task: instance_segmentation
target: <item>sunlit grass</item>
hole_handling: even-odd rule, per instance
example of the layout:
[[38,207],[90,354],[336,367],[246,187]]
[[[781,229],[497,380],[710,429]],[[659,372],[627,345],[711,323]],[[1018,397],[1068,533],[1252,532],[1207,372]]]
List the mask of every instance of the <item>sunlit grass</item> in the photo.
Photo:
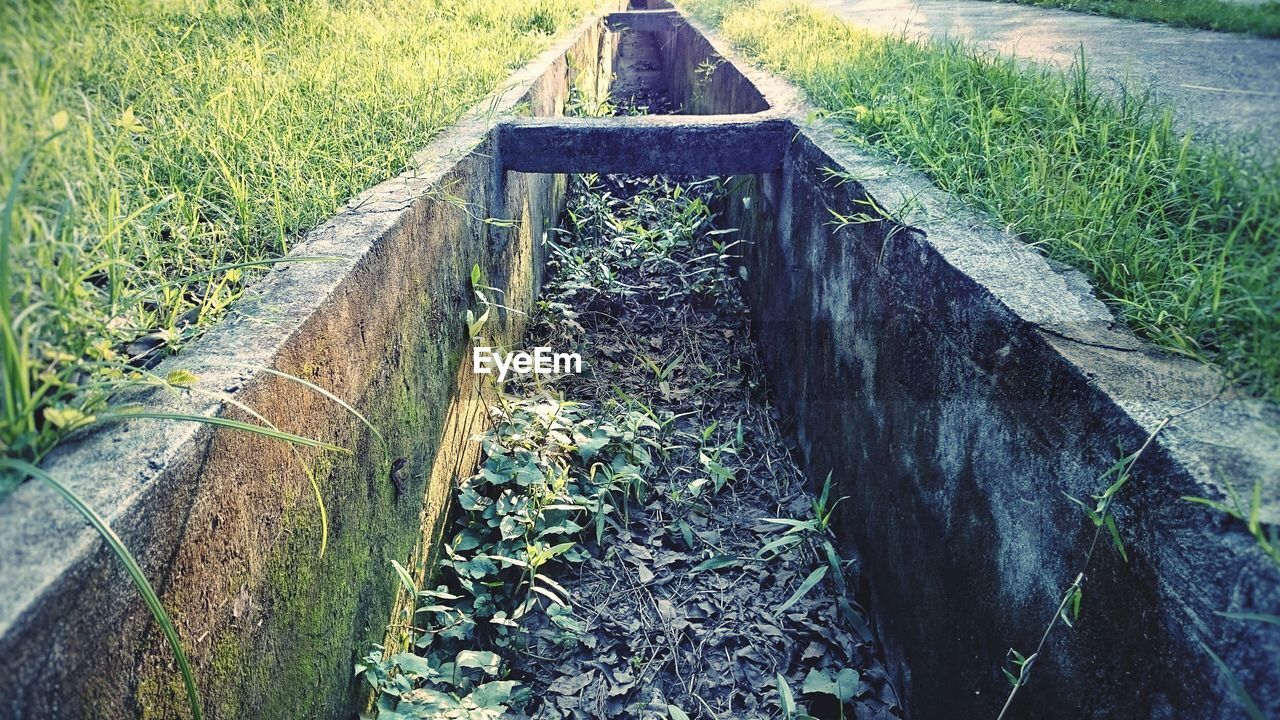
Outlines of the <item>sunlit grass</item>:
[[1260,3],[1241,2],[1230,0],[996,0],[998,1],[1060,8],[1068,10],[1186,27],[1252,34],[1267,37],[1280,37],[1280,2],[1272,1]]
[[[183,346],[226,311],[258,269],[246,265],[285,254],[300,235],[359,191],[404,169],[415,152],[597,3],[593,0],[387,0],[245,2],[136,0],[117,3],[67,0],[61,3],[0,3],[0,198],[5,198],[6,277],[0,277],[8,333],[0,446],[6,455],[36,460],[55,443],[81,409],[91,414],[103,399],[93,362],[147,364]],[[30,165],[20,186],[14,180],[25,160]]]
[[1241,387],[1258,396],[1280,397],[1280,173],[1227,151],[1202,147],[1173,131],[1170,118],[1138,102],[1099,98],[1087,89],[1084,73],[1037,70],[956,44],[940,45],[870,34],[804,4],[774,0],[753,3],[696,0],[686,3],[759,63],[795,81],[843,127],[846,141],[867,145],[920,168],[941,187],[962,196],[1050,256],[1086,271],[1112,309],[1141,335],[1170,350],[1217,364]]

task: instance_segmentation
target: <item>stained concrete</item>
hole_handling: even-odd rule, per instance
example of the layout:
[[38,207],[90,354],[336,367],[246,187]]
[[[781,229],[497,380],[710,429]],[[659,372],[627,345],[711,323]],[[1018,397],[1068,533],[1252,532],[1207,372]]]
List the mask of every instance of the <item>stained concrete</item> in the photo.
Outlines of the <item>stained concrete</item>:
[[681,16],[673,9],[658,9],[656,10],[633,10],[615,13],[611,13],[604,18],[606,26],[610,31],[619,32],[623,31],[644,32],[670,32],[673,28],[673,23],[678,22]]
[[[541,282],[541,238],[560,212],[565,179],[552,175],[517,176],[499,187],[494,178],[492,126],[517,109],[541,115],[563,113],[570,87],[600,91],[612,73],[613,39],[594,18],[511,78],[510,83],[416,156],[413,169],[360,195],[296,247],[294,255],[329,256],[334,262],[279,265],[237,303],[230,317],[156,371],[187,369],[199,377],[198,393],[184,399],[158,393],[132,398],[146,409],[256,420],[222,401],[224,396],[251,408],[282,429],[350,448],[355,455],[299,450],[260,437],[191,423],[141,420],[111,425],[61,448],[42,465],[100,512],[134,553],[168,609],[193,662],[208,718],[350,717],[361,701],[352,665],[403,611],[391,559],[408,565],[420,578],[430,564],[456,473],[474,462],[473,433],[478,429],[473,376],[464,369],[465,311],[475,303],[469,273],[479,263],[487,284],[504,289],[503,304],[527,310]],[[185,698],[172,655],[123,570],[80,517],[39,482],[28,482],[0,504],[0,714],[7,718],[84,717],[185,717]],[[335,403],[299,385],[254,368],[287,372],[326,388],[357,408],[383,431],[385,446]],[[485,330],[500,341],[518,337],[521,315],[501,312]],[[320,515],[304,467],[315,476],[329,512],[328,549],[322,559]],[[509,229],[484,222],[498,204],[518,222]]]
[[1187,29],[1032,6],[971,0],[813,0],[812,5],[833,11],[855,25],[879,33],[901,33],[939,40],[958,38],[1001,53],[1062,68],[1073,65],[1082,46],[1095,89],[1117,94],[1124,88],[1135,95],[1149,89],[1154,100],[1172,108],[1176,125],[1207,140],[1236,144],[1265,161],[1274,162],[1280,152],[1280,40]]
[[[782,172],[744,178],[721,210],[749,242],[744,261],[754,326],[783,422],[794,430],[801,462],[812,479],[831,473],[843,502],[835,526],[846,551],[860,551],[865,594],[889,649],[910,717],[995,717],[1009,689],[999,670],[1010,646],[1029,653],[1079,567],[1094,527],[1065,494],[1081,498],[1103,491],[1101,476],[1124,450],[1135,450],[1166,416],[1195,409],[1160,434],[1139,463],[1115,510],[1130,560],[1104,545],[1086,575],[1081,618],[1074,629],[1058,628],[1011,712],[1019,718],[1239,718],[1243,713],[1228,682],[1200,644],[1215,649],[1263,708],[1280,708],[1280,627],[1225,618],[1219,612],[1274,612],[1280,605],[1280,569],[1263,555],[1242,524],[1183,500],[1183,496],[1225,497],[1225,480],[1242,489],[1263,483],[1263,522],[1280,523],[1280,410],[1226,391],[1221,377],[1202,365],[1168,356],[1132,336],[1095,297],[1085,277],[1048,261],[911,170],[835,140],[834,128],[815,117],[794,88],[751,67],[711,33],[693,21],[669,41],[672,71],[689,76],[667,82],[700,95],[674,98],[708,112],[729,112],[749,83],[775,112],[785,111],[798,128]],[[709,65],[733,70],[710,80],[688,68]],[[863,219],[836,229],[831,212]]]
[[[1134,449],[1168,414],[1192,409],[1154,441],[1116,507],[1130,561],[1103,550],[1086,577],[1084,611],[1076,628],[1055,634],[1014,711],[1016,717],[1239,717],[1239,705],[1199,643],[1217,651],[1264,708],[1280,707],[1280,628],[1217,614],[1280,608],[1280,574],[1239,524],[1180,499],[1184,494],[1223,498],[1225,478],[1244,488],[1264,482],[1264,523],[1280,520],[1280,415],[1275,407],[1226,394],[1212,370],[1160,354],[1119,327],[1080,275],[1050,263],[907,169],[840,143],[791,87],[748,66],[695,22],[659,34],[665,90],[687,113],[744,117],[671,120],[693,128],[785,118],[788,139],[779,170],[741,177],[721,212],[747,241],[744,267],[757,337],[776,397],[810,477],[833,476],[843,501],[835,526],[845,553],[861,552],[862,599],[876,614],[913,717],[994,717],[1007,690],[998,670],[1008,646],[1029,650],[1075,572],[1091,527],[1063,495],[1088,496],[1121,447]],[[570,87],[606,93],[617,41],[593,23],[516,77],[510,89],[424,152],[415,171],[372,189],[295,251],[335,255],[339,264],[280,266],[237,309],[238,314],[161,370],[192,368],[206,387],[234,393],[289,429],[356,448],[360,459],[304,455],[316,470],[332,512],[330,555],[319,561],[316,516],[294,457],[278,443],[192,426],[145,421],[110,428],[63,450],[46,465],[104,511],[155,579],[189,646],[213,717],[344,715],[352,706],[350,663],[407,606],[394,604],[389,559],[409,559],[420,576],[428,569],[451,478],[471,461],[465,444],[476,415],[461,357],[473,262],[518,310],[540,283],[539,237],[553,221],[563,184],[557,177],[501,171],[527,162],[493,130],[506,110],[523,107],[536,116],[560,113]],[[182,695],[168,653],[124,576],[90,531],[41,487],[28,483],[0,508],[0,708],[13,717],[177,715]],[[312,380],[351,400],[383,428],[391,445],[385,453],[333,403],[242,364],[271,366]],[[389,470],[395,457],[407,457],[406,494],[398,499]],[[578,136],[601,125],[542,124],[542,131]],[[494,328],[505,338],[519,334],[518,314],[508,314]],[[510,230],[484,221],[499,210],[519,222]],[[209,414],[225,409],[212,399],[182,409]],[[864,220],[836,228],[831,210]]]

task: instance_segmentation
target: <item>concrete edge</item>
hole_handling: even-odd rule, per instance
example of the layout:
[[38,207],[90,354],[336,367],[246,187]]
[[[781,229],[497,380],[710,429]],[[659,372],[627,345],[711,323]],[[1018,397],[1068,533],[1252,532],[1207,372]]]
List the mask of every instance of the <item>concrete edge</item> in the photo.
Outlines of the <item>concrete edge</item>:
[[[384,236],[407,218],[414,202],[432,192],[436,183],[479,146],[504,117],[514,113],[538,80],[592,28],[615,3],[605,2],[562,38],[535,57],[412,158],[413,167],[353,197],[339,213],[307,233],[287,256],[333,256],[337,261],[277,265],[248,290],[227,316],[180,354],[165,360],[153,372],[162,377],[174,369],[188,369],[200,379],[193,387],[207,395],[185,400],[159,392],[139,392],[134,400],[147,410],[213,417],[222,414],[234,400],[269,375],[256,367],[272,368],[281,349],[327,301]],[[155,479],[176,466],[186,463],[211,430],[198,423],[142,419],[102,426],[59,448],[42,463],[44,469],[77,494],[110,524],[139,512],[138,505]],[[9,550],[0,557],[0,637],[9,632],[65,572],[79,563],[92,562],[101,540],[82,518],[43,483],[28,480],[0,504],[0,546]],[[243,346],[235,326],[242,322],[275,327],[275,343]],[[38,530],[13,518],[42,517],[45,523]],[[85,466],[99,469],[93,477],[77,473]]]
[[[838,140],[839,125],[825,119],[796,86],[766,71],[739,53],[713,29],[686,13],[683,20],[704,37],[717,54],[733,64],[769,102],[772,112],[790,119],[797,131],[835,161],[840,172],[863,187],[892,218],[923,234],[925,240],[945,261],[980,285],[1000,304],[1055,344],[1063,359],[1093,379],[1095,386],[1138,427],[1150,432],[1166,417],[1209,403],[1165,430],[1156,441],[1191,475],[1202,478],[1208,498],[1225,499],[1227,487],[1215,473],[1218,465],[1203,452],[1227,447],[1247,455],[1242,464],[1264,482],[1263,522],[1280,524],[1280,407],[1266,401],[1244,397],[1233,391],[1217,371],[1198,362],[1174,356],[1135,336],[1099,299],[1085,274],[1050,260],[999,227],[958,198],[937,188],[927,176],[909,167]],[[1150,373],[1141,393],[1126,367],[1098,354],[1130,354],[1144,361],[1168,366],[1165,373]],[[1046,281],[1055,288],[1051,295],[1042,291]]]

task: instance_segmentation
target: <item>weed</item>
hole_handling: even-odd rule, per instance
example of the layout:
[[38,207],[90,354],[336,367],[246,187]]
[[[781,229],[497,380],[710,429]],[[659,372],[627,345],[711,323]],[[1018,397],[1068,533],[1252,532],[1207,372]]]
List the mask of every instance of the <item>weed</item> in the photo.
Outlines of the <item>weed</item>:
[[[669,717],[777,716],[778,700],[761,691],[779,671],[817,709],[847,705],[895,712],[885,673],[868,656],[873,634],[861,618],[832,626],[831,616],[856,613],[848,597],[847,568],[831,544],[832,485],[817,498],[808,495],[767,410],[757,406],[749,327],[731,263],[734,241],[712,225],[711,210],[721,186],[715,180],[678,185],[666,179],[586,176],[572,179],[563,230],[548,238],[549,273],[527,340],[539,345],[575,344],[584,354],[586,373],[508,383],[492,400],[493,428],[481,438],[483,465],[457,488],[458,521],[429,593],[401,579],[418,596],[420,622],[395,626],[411,635],[422,656],[386,656],[377,647],[360,666],[377,692],[380,717],[429,716],[440,711],[485,718],[501,709],[470,701],[484,682],[521,682],[499,704],[526,714],[554,714],[570,705],[588,714]],[[796,535],[792,551],[757,557],[763,514],[803,514],[811,530]],[[443,670],[463,650],[493,652],[499,659],[497,675],[472,675],[454,684]],[[777,653],[779,644],[802,643],[809,658]],[[727,681],[743,672],[751,689]],[[710,650],[723,645],[742,660]]]
[[1004,720],[1017,694],[1029,681],[1031,670],[1043,651],[1050,636],[1059,621],[1071,628],[1079,616],[1083,595],[1083,584],[1104,529],[1118,553],[1127,563],[1128,557],[1112,512],[1112,507],[1120,490],[1130,481],[1132,468],[1155,441],[1158,435],[1176,419],[1200,410],[1218,399],[1217,394],[1203,403],[1167,416],[1160,421],[1137,450],[1119,459],[1098,478],[1098,482],[1107,484],[1102,491],[1092,497],[1097,503],[1093,506],[1067,494],[1068,499],[1082,509],[1094,526],[1095,530],[1076,577],[1063,594],[1033,653],[1026,656],[1011,647],[1007,654],[1007,659],[1017,672],[1001,668],[1012,687],[996,720]]
[[1264,554],[1280,566],[1280,527],[1273,525],[1265,528],[1261,520],[1262,498],[1262,480],[1255,481],[1247,507],[1242,502],[1233,485],[1229,482],[1225,483],[1228,493],[1230,504],[1201,497],[1185,496],[1183,500],[1201,504],[1226,514],[1235,519],[1246,523],[1247,528]]
[[[1274,524],[1266,528],[1261,521],[1262,495],[1262,483],[1259,479],[1254,485],[1247,507],[1242,502],[1233,485],[1229,482],[1225,483],[1231,504],[1200,497],[1186,496],[1183,500],[1201,504],[1224,513],[1238,521],[1244,522],[1263,554],[1276,564],[1280,566],[1280,530]],[[1227,679],[1228,683],[1250,720],[1261,720],[1264,716],[1257,704],[1242,683],[1226,663],[1205,642],[1199,644]],[[1280,625],[1280,616],[1267,613],[1237,612],[1220,612],[1216,613],[1229,619],[1260,622]]]
[[419,599],[415,614],[425,619],[412,628],[411,644],[422,654],[402,653],[383,658],[380,647],[370,652],[356,669],[376,691],[380,718],[431,717],[497,718],[511,706],[523,706],[531,697],[513,680],[487,680],[500,674],[503,653],[519,652],[528,642],[526,620],[539,609],[568,643],[583,629],[568,605],[568,591],[542,569],[556,563],[579,563],[585,556],[580,543],[588,529],[595,526],[597,543],[602,539],[603,519],[624,507],[652,464],[645,440],[658,427],[642,414],[622,412],[593,418],[583,406],[549,396],[504,396],[490,409],[494,425],[481,439],[485,459],[479,472],[459,484],[458,505],[464,514],[440,564],[443,585],[421,591],[402,567],[395,565],[403,585]]
[[119,561],[125,568],[131,579],[160,628],[176,658],[183,681],[193,719],[200,720],[203,716],[201,700],[190,663],[172,620],[132,554],[102,517],[69,488],[38,467],[16,459],[0,457],[0,469],[17,473],[43,481],[51,487],[83,516],[106,542]]

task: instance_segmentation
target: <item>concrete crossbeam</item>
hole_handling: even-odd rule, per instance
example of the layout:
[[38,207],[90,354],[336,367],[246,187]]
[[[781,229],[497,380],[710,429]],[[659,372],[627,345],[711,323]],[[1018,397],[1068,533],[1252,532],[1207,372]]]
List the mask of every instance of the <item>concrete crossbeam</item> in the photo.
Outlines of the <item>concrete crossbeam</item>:
[[755,174],[779,170],[795,128],[785,119],[748,119],[740,115],[670,116],[526,119],[503,122],[498,129],[499,160],[503,169],[531,173],[580,173],[584,172],[650,174],[710,175]]
[[675,10],[648,10],[646,11],[631,11],[611,13],[605,17],[605,24],[608,30],[612,31],[627,30],[641,32],[665,32],[674,30],[674,23],[683,21]]

